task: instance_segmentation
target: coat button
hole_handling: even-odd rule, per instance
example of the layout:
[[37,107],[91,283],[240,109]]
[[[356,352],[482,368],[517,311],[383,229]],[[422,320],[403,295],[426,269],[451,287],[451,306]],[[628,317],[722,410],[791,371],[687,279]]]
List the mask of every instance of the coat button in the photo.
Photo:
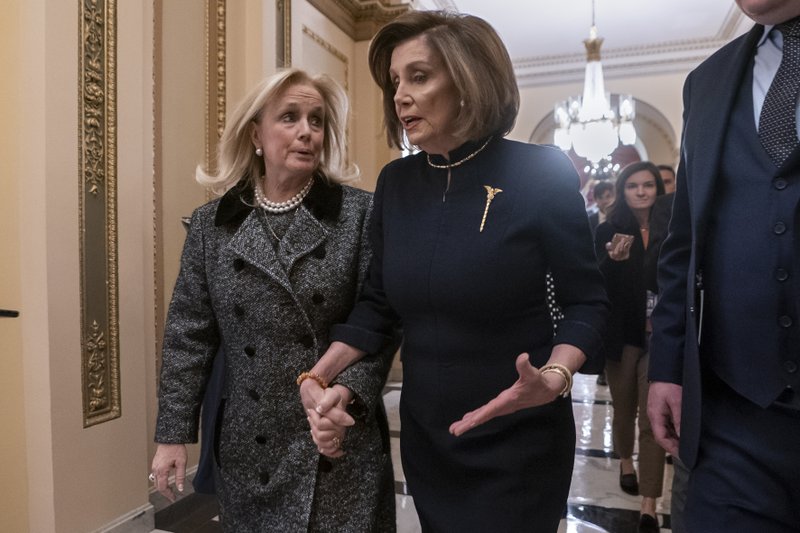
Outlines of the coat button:
[[793,323],[792,318],[787,315],[783,315],[779,317],[779,322],[780,326],[786,328],[790,327]]
[[261,435],[257,435],[255,438],[255,440],[258,444],[262,445],[266,444],[267,440],[265,436]]
[[256,353],[254,347],[247,345],[244,349],[245,354],[249,357],[253,357],[255,354]]
[[786,361],[785,361],[783,366],[787,373],[793,373],[797,372],[798,368],[798,366],[794,361],[788,360]]
[[785,178],[778,178],[773,181],[774,188],[778,190],[784,190],[787,186],[788,184]]
[[240,318],[244,316],[245,312],[243,307],[237,304],[235,304],[233,309],[234,315]]
[[260,395],[256,390],[252,389],[251,388],[248,392],[249,396],[255,401],[259,401],[260,399]]
[[308,348],[312,348],[314,344],[313,337],[310,335],[302,335],[298,340],[298,341],[303,347]]
[[312,301],[313,303],[318,305],[324,302],[325,299],[323,295],[319,293],[314,293],[312,297]]
[[261,471],[259,474],[259,481],[262,485],[266,485],[269,483],[270,475],[269,477],[269,472],[265,471]]
[[787,270],[782,268],[778,268],[776,271],[776,278],[777,280],[782,282],[787,280],[789,276],[789,274]]
[[326,255],[326,250],[324,245],[321,245],[313,251],[313,254],[315,258],[320,259],[324,259]]
[[318,469],[320,472],[327,473],[331,471],[333,466],[331,461],[324,457],[321,457],[318,464]]
[[786,232],[786,226],[784,222],[780,221],[774,225],[773,230],[776,235],[780,235]]
[[244,268],[245,264],[244,260],[240,258],[236,258],[233,262],[233,267],[236,271],[240,271]]

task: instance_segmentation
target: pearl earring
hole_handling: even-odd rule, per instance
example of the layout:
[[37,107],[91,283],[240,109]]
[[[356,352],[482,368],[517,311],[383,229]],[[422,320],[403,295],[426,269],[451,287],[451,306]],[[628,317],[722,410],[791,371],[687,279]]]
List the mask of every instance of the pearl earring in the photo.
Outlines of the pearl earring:
[[260,157],[263,156],[263,149],[259,147],[260,148],[256,148],[255,153],[256,155]]

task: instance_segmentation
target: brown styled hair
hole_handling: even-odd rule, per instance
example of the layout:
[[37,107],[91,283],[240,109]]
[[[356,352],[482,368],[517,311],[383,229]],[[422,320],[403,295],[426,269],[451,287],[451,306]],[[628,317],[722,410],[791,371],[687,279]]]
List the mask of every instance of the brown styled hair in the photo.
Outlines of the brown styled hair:
[[520,105],[520,97],[512,63],[505,46],[492,26],[482,19],[474,16],[441,11],[411,11],[400,16],[380,29],[373,39],[369,51],[369,65],[372,76],[383,92],[384,122],[389,146],[403,148],[403,127],[396,114],[394,100],[395,88],[389,72],[393,50],[401,43],[413,37],[424,36],[431,49],[440,56],[460,95],[462,105],[456,120],[454,135],[473,141],[491,135],[504,136],[513,128]]

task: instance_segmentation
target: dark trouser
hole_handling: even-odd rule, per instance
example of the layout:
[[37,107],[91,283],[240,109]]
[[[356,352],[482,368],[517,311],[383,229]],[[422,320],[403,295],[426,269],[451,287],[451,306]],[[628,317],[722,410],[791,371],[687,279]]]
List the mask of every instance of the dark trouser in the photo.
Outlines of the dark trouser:
[[800,411],[772,407],[763,409],[740,396],[715,376],[704,379],[702,422],[699,453],[696,465],[690,475],[685,514],[686,527],[690,533],[741,532],[787,533],[800,531]]
[[684,517],[689,477],[690,473],[687,467],[682,463],[678,457],[672,455],[673,471],[673,479],[671,491],[670,521],[672,533],[687,533]]

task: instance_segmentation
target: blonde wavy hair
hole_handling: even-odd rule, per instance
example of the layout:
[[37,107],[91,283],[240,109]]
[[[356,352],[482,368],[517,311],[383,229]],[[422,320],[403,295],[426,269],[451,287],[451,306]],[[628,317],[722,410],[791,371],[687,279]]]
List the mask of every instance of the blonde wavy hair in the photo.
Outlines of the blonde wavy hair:
[[353,180],[358,177],[358,167],[347,163],[345,131],[349,107],[347,96],[338,83],[325,74],[313,75],[296,68],[291,68],[279,72],[263,80],[249,92],[232,113],[227,122],[218,146],[216,174],[210,173],[199,164],[196,170],[196,181],[220,196],[239,182],[244,182],[251,187],[265,172],[264,159],[256,154],[251,138],[252,127],[260,120],[262,111],[266,105],[278,99],[289,88],[296,85],[310,85],[320,93],[324,104],[324,139],[320,163],[314,174],[329,182],[340,183]]

